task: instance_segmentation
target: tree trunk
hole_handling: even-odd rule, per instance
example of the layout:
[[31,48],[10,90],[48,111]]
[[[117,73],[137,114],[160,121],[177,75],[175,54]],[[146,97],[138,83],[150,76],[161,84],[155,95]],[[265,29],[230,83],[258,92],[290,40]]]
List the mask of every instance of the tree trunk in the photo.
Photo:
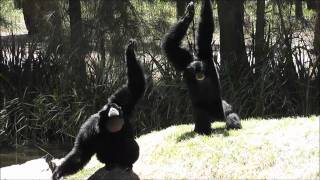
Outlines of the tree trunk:
[[316,10],[317,14],[315,27],[314,38],[314,48],[316,56],[316,60],[318,72],[317,76],[318,82],[318,86],[316,87],[320,87],[320,3],[318,0],[316,6],[317,7]]
[[319,1],[317,0],[306,0],[307,4],[307,8],[310,9],[316,9],[316,1]]
[[233,83],[236,88],[239,83],[239,77],[244,77],[248,72],[250,67],[248,62],[245,45],[244,38],[243,28],[244,14],[243,0],[218,0],[217,3],[218,7],[218,11],[220,30],[220,51],[222,66],[226,74],[230,76]]
[[187,3],[187,1],[185,0],[176,0],[176,15],[177,19],[178,19],[184,15],[185,10]]
[[39,31],[39,17],[41,17],[39,12],[40,10],[39,6],[37,5],[36,0],[23,0],[22,3],[22,7],[24,18],[25,24],[28,31],[28,34],[31,35],[37,34]]
[[100,21],[104,27],[102,28],[105,28],[109,26],[113,27],[113,16],[114,12],[115,0],[102,0],[104,1],[100,1],[99,6],[99,15]]
[[[320,59],[320,2],[317,2],[317,6],[316,11],[317,12],[316,19],[315,29],[314,36],[314,47],[317,57],[318,60],[320,60],[319,57]],[[320,65],[320,62],[318,62],[318,65]],[[320,73],[319,70],[320,70],[319,68],[318,73]]]
[[283,97],[285,98],[289,98],[294,104],[298,104],[301,100],[301,96],[299,94],[299,87],[297,83],[298,76],[296,71],[295,66],[293,61],[292,38],[293,33],[292,33],[290,28],[286,26],[284,18],[285,18],[283,13],[286,9],[285,5],[281,0],[277,0],[277,6],[279,15],[280,23],[280,42],[284,41],[283,42],[282,47],[282,52],[284,56],[280,59],[281,67],[283,70],[283,74],[280,75],[284,83],[283,85],[284,89],[287,93],[288,97]]
[[23,0],[21,5],[22,7],[25,23],[29,35],[33,35],[37,34],[40,37],[50,36],[53,40],[58,41],[56,40],[60,38],[56,35],[61,35],[62,27],[61,13],[60,12],[61,7],[59,5],[59,0],[52,0],[48,1],[38,0]]
[[82,26],[81,13],[81,9],[80,0],[69,0],[69,8],[70,24],[71,32],[70,30],[71,36],[71,47],[74,48],[78,46],[81,42],[82,38]]
[[13,0],[14,4],[14,8],[19,9],[23,8],[22,7],[22,0]]
[[314,8],[316,12],[316,18],[314,34],[314,50],[316,58],[315,63],[314,61],[315,67],[316,69],[317,67],[317,71],[314,83],[313,82],[311,86],[310,99],[311,103],[309,103],[310,105],[311,112],[314,114],[319,114],[320,102],[320,93],[319,89],[320,85],[320,1],[316,1],[314,5]]
[[[265,30],[264,32],[265,24],[265,0],[257,0],[256,22],[255,43],[255,62],[258,66],[256,67],[262,67],[259,65],[263,65],[264,52],[264,48],[265,42],[264,36]],[[257,70],[258,74],[259,73],[258,71],[260,70]]]
[[84,42],[82,26],[81,13],[81,7],[80,0],[69,0],[69,6],[70,26],[70,30],[71,28],[70,35],[71,52],[70,57],[71,63],[72,73],[71,77],[73,77],[78,88],[83,88],[83,86],[86,81],[86,68],[84,60],[84,53],[85,55],[84,48]]
[[302,0],[295,0],[295,15],[297,19],[303,19],[303,13],[302,4]]
[[284,20],[283,11],[284,7],[283,2],[280,1],[282,0],[277,0],[277,3],[280,21],[280,27],[281,33],[284,43],[284,51],[286,68],[285,69],[286,77],[292,81],[288,83],[293,83],[294,80],[296,80],[297,76],[293,60],[292,53],[293,55],[292,48],[292,34],[289,29],[290,28],[287,28]]

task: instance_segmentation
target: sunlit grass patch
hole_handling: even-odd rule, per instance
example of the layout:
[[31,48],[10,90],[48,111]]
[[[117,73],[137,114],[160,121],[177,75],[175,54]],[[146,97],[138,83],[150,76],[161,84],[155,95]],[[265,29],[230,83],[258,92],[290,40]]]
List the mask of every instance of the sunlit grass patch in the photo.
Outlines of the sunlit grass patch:
[[138,141],[141,146],[141,156],[135,167],[135,171],[143,178],[158,178],[162,179],[183,178],[216,178],[220,179],[259,178],[294,178],[315,179],[319,177],[319,118],[314,116],[309,118],[291,118],[264,120],[255,120],[251,119],[243,122],[243,129],[239,130],[232,130],[228,131],[224,130],[224,123],[213,123],[212,127],[217,130],[210,136],[203,136],[192,133],[193,125],[189,125],[173,126],[161,131],[148,134],[139,138]]
[[[212,126],[215,130],[210,136],[198,135],[193,132],[193,125],[185,125],[173,126],[163,130],[150,133],[142,136],[137,139],[140,146],[140,158],[134,165],[134,171],[138,174],[141,179],[246,179],[315,179],[319,179],[319,117],[313,116],[306,118],[290,118],[263,120],[250,119],[242,121],[243,129],[239,130],[232,130],[228,131],[224,129],[225,124],[221,122],[213,123]],[[89,173],[80,172],[81,175],[76,177],[87,177],[95,171],[91,168]]]

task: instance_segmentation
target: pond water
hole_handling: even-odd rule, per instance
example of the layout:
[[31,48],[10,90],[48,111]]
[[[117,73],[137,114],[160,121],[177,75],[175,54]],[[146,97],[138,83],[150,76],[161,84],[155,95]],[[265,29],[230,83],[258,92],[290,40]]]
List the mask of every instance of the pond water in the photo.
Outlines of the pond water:
[[52,144],[50,145],[36,145],[20,146],[16,148],[0,147],[0,168],[3,167],[12,165],[16,164],[20,164],[30,160],[40,158],[48,154],[54,157],[55,158],[61,158],[65,155],[71,150],[72,146],[73,145],[67,144]]

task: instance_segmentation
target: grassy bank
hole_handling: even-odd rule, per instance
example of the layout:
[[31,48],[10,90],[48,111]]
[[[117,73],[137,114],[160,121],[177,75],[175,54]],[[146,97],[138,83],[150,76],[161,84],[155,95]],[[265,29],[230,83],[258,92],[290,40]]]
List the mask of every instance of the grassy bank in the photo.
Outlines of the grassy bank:
[[[215,131],[211,136],[202,136],[192,133],[193,125],[185,125],[173,126],[163,130],[150,133],[140,137],[137,140],[140,146],[140,158],[134,165],[134,170],[141,179],[179,179],[183,178],[192,179],[198,178],[237,179],[275,178],[286,179],[319,179],[320,175],[319,170],[319,117],[313,116],[306,118],[288,118],[267,120],[251,119],[243,122],[243,129],[235,131],[234,130],[228,131],[224,130],[224,123],[213,123],[212,125]],[[93,159],[84,170],[73,176],[68,179],[76,179],[86,177],[94,172],[97,168],[103,166],[94,159]]]

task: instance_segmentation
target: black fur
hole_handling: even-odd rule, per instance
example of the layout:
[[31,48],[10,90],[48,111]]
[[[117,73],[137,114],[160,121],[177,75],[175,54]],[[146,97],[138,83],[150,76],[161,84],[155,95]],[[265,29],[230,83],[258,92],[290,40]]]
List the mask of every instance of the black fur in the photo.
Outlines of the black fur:
[[[97,157],[101,162],[106,164],[106,167],[111,168],[116,166],[118,167],[131,169],[133,164],[139,158],[139,147],[134,138],[133,131],[129,120],[133,110],[137,102],[142,96],[145,90],[145,80],[143,71],[136,58],[134,50],[134,42],[130,41],[126,49],[126,57],[128,78],[128,82],[121,88],[109,97],[108,102],[99,112],[91,116],[81,127],[75,141],[73,149],[67,155],[60,166],[56,168],[53,174],[53,179],[58,179],[61,177],[75,173],[79,170],[91,159],[92,155],[96,153]],[[108,113],[111,107],[114,108],[120,112],[119,117],[123,118],[124,122],[121,130],[113,133],[109,132],[106,128],[106,124],[110,118],[108,117]]]
[[[213,53],[211,44],[213,33],[213,25],[212,6],[210,0],[202,0],[202,4],[197,39],[197,53],[196,58],[185,49],[179,46],[181,43],[194,16],[194,6],[193,2],[190,2],[187,7],[185,15],[176,23],[164,37],[162,47],[168,59],[178,71],[182,71],[186,83],[188,88],[193,107],[193,113],[195,124],[195,132],[202,134],[209,134],[211,131],[211,120],[226,120],[227,129],[234,128],[236,129],[241,128],[240,119],[236,113],[230,112],[223,109],[231,109],[231,106],[226,102],[222,103],[219,77],[215,66],[213,62]],[[201,79],[202,75],[206,76],[203,80],[197,80],[195,77],[197,76]]]

